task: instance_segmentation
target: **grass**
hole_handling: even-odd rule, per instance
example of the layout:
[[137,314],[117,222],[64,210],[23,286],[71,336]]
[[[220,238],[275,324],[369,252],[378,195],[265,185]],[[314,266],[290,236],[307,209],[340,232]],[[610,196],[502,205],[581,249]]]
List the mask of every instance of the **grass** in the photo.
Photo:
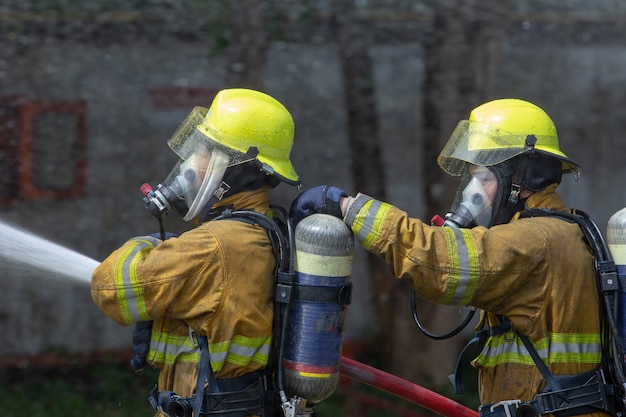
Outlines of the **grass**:
[[[61,366],[34,366],[6,368],[0,372],[0,401],[3,417],[80,417],[153,417],[155,412],[147,401],[148,394],[157,381],[157,370],[147,369],[139,373],[132,371],[128,363],[119,359],[104,359],[93,362],[72,361]],[[347,417],[355,415],[362,417],[426,417],[434,414],[416,405],[366,385],[343,378],[334,394],[315,407],[315,417]],[[456,402],[462,402],[451,396]]]
[[147,370],[136,374],[128,364],[114,361],[105,361],[97,363],[64,365],[60,367],[33,367],[9,369],[2,371],[0,378],[0,403],[3,409],[2,415],[6,417],[31,416],[62,417],[84,416],[103,417],[147,417],[156,414],[147,401],[149,392],[156,382],[157,374],[155,370]]

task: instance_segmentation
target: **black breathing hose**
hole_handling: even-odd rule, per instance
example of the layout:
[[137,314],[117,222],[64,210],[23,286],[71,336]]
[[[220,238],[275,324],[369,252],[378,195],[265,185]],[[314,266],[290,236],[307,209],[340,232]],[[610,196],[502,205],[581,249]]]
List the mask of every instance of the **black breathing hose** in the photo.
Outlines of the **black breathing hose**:
[[434,334],[427,329],[423,325],[419,319],[417,312],[416,303],[416,293],[414,289],[411,289],[411,301],[412,313],[414,321],[423,334],[432,339],[437,340],[443,340],[452,337],[457,334],[465,328],[469,323],[473,317],[476,311],[475,307],[471,307],[471,309],[468,313],[463,321],[456,328],[449,332],[441,335]]

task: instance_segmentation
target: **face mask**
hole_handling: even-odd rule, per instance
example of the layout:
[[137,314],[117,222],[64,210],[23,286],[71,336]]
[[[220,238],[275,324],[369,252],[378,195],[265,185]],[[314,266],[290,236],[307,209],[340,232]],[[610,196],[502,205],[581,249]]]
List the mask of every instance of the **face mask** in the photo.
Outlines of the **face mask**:
[[[143,200],[146,207],[153,216],[159,218],[173,207],[186,221],[194,220],[208,204],[213,204],[221,199],[228,191],[229,187],[222,180],[228,167],[254,160],[259,151],[255,148],[250,148],[246,153],[220,145],[213,139],[199,131],[198,127],[203,121],[206,115],[206,109],[196,108],[187,118],[168,141],[168,145],[181,158],[164,181],[154,189],[148,184],[142,185],[140,189],[144,196]],[[255,149],[256,153],[251,153],[250,149]]]
[[170,176],[171,180],[165,182],[173,189],[177,190],[179,196],[183,197],[186,201],[191,202],[196,198],[202,179],[205,174],[204,170],[200,170],[195,166],[194,161],[190,159],[179,164],[178,169],[178,173]]
[[497,188],[497,181],[495,176],[487,167],[476,167],[472,172],[471,179],[461,194],[461,201],[456,209],[446,214],[446,223],[449,225],[463,228],[472,227],[478,225],[488,227],[491,219],[493,199]]
[[224,189],[219,187],[228,187],[222,181],[225,172],[229,164],[229,158],[227,154],[219,150],[214,149],[207,166],[203,171],[194,170],[200,178],[195,180],[198,187],[191,192],[187,201],[189,202],[189,209],[182,219],[189,222],[199,215],[202,210],[213,197],[215,202],[222,198],[223,193],[216,193],[220,190]]
[[186,222],[196,217],[219,188],[229,162],[228,154],[214,148],[212,155],[201,153],[191,155],[189,159],[179,161],[163,183],[158,186],[156,190],[141,191],[147,196],[143,199],[146,207],[155,217],[159,217],[172,207],[176,209]]

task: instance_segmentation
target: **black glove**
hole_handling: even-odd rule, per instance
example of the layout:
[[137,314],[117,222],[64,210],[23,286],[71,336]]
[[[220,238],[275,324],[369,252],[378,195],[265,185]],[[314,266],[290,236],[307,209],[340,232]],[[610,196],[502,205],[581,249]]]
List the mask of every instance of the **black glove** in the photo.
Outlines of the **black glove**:
[[133,349],[136,355],[130,361],[131,367],[136,371],[140,371],[146,366],[146,357],[150,347],[152,325],[154,321],[145,321],[141,322],[137,322],[133,331],[132,341],[133,343]]
[[346,192],[336,187],[326,185],[322,185],[305,191],[298,195],[291,204],[290,211],[294,224],[295,225],[304,218],[312,214],[319,213],[332,215],[339,218],[342,218],[340,203],[342,197],[347,197]]

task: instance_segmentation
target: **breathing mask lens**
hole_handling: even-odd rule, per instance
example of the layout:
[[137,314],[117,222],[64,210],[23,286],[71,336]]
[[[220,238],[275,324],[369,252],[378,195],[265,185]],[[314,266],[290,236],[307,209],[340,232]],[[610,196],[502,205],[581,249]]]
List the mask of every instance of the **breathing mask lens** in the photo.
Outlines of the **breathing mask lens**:
[[495,174],[485,167],[476,166],[472,166],[466,184],[463,188],[460,197],[455,204],[455,208],[451,212],[446,215],[446,222],[450,225],[464,228],[478,225],[488,227],[491,221],[493,200],[497,191],[497,180]]
[[195,200],[201,185],[206,175],[206,169],[210,161],[210,157],[207,151],[193,153],[189,159],[185,160],[179,160],[165,181],[165,185],[169,187],[176,195],[179,199],[183,199],[189,203]]

